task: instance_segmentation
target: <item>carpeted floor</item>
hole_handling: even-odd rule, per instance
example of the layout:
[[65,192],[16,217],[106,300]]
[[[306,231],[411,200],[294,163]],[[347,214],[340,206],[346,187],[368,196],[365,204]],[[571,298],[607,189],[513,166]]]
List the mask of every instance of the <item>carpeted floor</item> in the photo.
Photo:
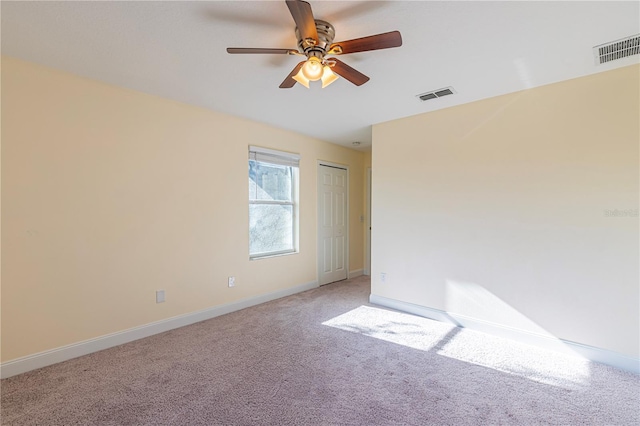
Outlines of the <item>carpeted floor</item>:
[[520,344],[367,304],[370,283],[365,276],[295,295],[1,381],[2,424],[11,425],[480,425],[640,425],[640,376]]

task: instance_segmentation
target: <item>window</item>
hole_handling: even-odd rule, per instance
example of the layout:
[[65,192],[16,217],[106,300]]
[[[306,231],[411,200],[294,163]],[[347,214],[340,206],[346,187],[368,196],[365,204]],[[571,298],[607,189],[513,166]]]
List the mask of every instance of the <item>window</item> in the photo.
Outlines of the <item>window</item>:
[[296,252],[297,246],[297,215],[298,175],[299,155],[250,146],[249,151],[249,251],[251,259],[263,257]]

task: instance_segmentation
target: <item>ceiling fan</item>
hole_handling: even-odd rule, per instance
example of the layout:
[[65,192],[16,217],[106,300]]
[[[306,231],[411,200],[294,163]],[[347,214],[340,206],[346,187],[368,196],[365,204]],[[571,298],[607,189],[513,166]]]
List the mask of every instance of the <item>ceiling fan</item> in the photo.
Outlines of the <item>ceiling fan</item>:
[[306,56],[306,60],[298,63],[284,81],[280,84],[279,88],[292,88],[297,82],[308,88],[310,81],[321,80],[323,88],[329,85],[340,76],[358,86],[367,82],[370,78],[336,58],[327,58],[326,55],[339,55],[397,47],[402,46],[402,39],[399,31],[394,31],[351,40],[334,43],[335,31],[333,25],[326,21],[314,19],[310,3],[299,0],[285,0],[296,25],[295,33],[298,41],[298,49],[264,48],[227,48],[227,52],[231,54],[284,54]]

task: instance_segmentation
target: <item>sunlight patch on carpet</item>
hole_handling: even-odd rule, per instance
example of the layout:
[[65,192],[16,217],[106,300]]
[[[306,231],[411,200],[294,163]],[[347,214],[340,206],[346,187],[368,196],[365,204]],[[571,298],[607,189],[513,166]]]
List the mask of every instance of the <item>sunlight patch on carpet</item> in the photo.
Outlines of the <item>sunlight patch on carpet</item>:
[[489,368],[499,371],[520,376],[537,382],[569,389],[574,389],[588,384],[588,380],[590,376],[590,362],[583,358],[547,350],[479,332],[467,329],[461,329],[460,333],[457,334],[436,353],[443,356]]
[[322,323],[324,325],[361,334],[415,349],[426,351],[434,348],[450,332],[457,327],[447,324],[438,322],[421,317],[367,306],[361,306],[353,310]]
[[327,326],[371,337],[421,351],[433,351],[439,355],[499,371],[520,376],[537,382],[569,389],[573,389],[588,385],[590,373],[590,361],[581,358],[551,351],[440,322],[417,316],[364,305],[322,323]]

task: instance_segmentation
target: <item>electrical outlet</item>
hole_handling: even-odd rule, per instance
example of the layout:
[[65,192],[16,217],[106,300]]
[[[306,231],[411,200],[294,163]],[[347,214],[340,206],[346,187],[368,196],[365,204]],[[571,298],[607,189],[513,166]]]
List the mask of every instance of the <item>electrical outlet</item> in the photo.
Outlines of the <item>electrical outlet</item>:
[[228,287],[234,287],[235,285],[235,277],[231,276],[229,277],[228,278]]
[[156,293],[156,303],[161,303],[165,302],[165,291],[163,290],[157,290]]
[[386,283],[387,276],[386,272],[382,272],[380,275],[381,284],[382,283]]

